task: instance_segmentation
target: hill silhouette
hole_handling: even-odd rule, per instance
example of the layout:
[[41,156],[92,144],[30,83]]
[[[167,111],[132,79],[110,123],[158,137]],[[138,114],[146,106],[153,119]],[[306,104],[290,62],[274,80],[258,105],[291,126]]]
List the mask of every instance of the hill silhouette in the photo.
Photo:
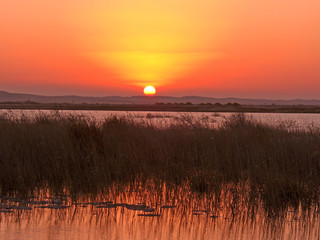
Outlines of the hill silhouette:
[[279,99],[275,100],[269,99],[260,99],[238,98],[218,98],[195,96],[171,97],[173,96],[129,96],[131,97],[113,96],[98,97],[86,96],[69,95],[61,96],[49,96],[39,95],[20,93],[12,93],[4,91],[0,91],[0,102],[26,102],[49,103],[90,104],[100,103],[101,104],[144,104],[167,103],[183,103],[190,102],[194,104],[207,103],[220,103],[224,104],[229,103],[238,103],[244,105],[270,105],[274,104],[279,105],[320,105],[320,99],[297,99],[287,100]]

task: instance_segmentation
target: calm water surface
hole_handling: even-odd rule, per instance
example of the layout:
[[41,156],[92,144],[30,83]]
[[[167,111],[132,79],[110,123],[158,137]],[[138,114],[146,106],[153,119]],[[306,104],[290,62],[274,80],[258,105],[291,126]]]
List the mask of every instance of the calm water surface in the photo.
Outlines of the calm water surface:
[[[132,118],[136,119],[138,121],[146,121],[161,126],[174,123],[175,119],[184,116],[192,116],[196,118],[207,117],[216,124],[220,123],[229,116],[234,113],[202,113],[196,112],[192,113],[170,112],[156,112],[136,111],[132,112],[124,111],[84,111],[76,110],[78,111],[61,110],[57,111],[47,110],[0,110],[0,114],[8,114],[17,117],[25,116],[28,117],[33,117],[40,114],[48,114],[73,115],[80,116],[97,121],[102,121],[106,118],[114,116],[118,116]],[[320,114],[285,113],[248,113],[245,115],[249,116],[266,124],[275,125],[282,125],[294,129],[302,129],[307,130],[315,128],[320,128]]]
[[[182,240],[223,239],[318,239],[320,235],[320,217],[318,212],[313,209],[303,213],[301,209],[291,211],[271,217],[267,217],[262,206],[256,206],[254,214],[246,204],[244,199],[239,202],[239,209],[232,209],[230,203],[231,199],[226,196],[222,197],[221,201],[215,201],[213,197],[202,196],[198,197],[181,189],[177,191],[145,189],[134,191],[125,188],[121,191],[111,192],[94,199],[87,197],[80,197],[76,200],[72,200],[67,196],[45,197],[47,194],[40,194],[40,198],[30,198],[26,199],[6,198],[1,200],[1,210],[9,212],[0,212],[0,239],[62,239],[75,240],[122,239],[126,240],[133,239],[141,240],[154,239],[165,240],[169,239]],[[16,209],[19,205],[21,209]]]

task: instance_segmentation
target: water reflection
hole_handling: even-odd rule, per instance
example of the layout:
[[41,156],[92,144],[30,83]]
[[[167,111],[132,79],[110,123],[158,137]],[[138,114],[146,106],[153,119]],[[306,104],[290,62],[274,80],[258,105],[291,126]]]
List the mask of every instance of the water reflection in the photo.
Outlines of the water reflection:
[[[31,119],[42,114],[52,116],[56,115],[61,116],[79,116],[94,121],[102,122],[106,118],[115,116],[120,117],[124,117],[128,119],[135,119],[137,122],[151,124],[158,126],[167,126],[176,122],[175,118],[181,119],[184,116],[193,116],[195,119],[208,118],[213,125],[217,125],[223,122],[226,118],[230,117],[233,113],[198,112],[158,112],[136,111],[132,112],[124,111],[98,111],[76,110],[56,110],[58,111],[50,110],[0,110],[0,113],[12,117],[19,118],[23,117]],[[293,130],[311,130],[316,128],[320,128],[320,114],[287,113],[247,113],[245,114],[265,124],[277,126],[281,126],[285,128],[289,128]]]
[[38,197],[31,196],[24,198],[10,197],[6,196],[1,198],[1,210],[9,210],[0,214],[0,239],[87,239],[178,239],[300,239],[318,239],[320,235],[319,213],[314,209],[300,209],[284,211],[271,217],[267,215],[262,205],[253,206],[248,203],[247,195],[237,200],[226,191],[217,198],[213,195],[196,195],[184,187],[169,189],[164,185],[159,189],[151,184],[147,186],[140,186],[136,187],[128,186],[120,188],[116,187],[112,188],[106,193],[96,196],[75,196],[62,195],[49,197],[49,192],[41,191]]

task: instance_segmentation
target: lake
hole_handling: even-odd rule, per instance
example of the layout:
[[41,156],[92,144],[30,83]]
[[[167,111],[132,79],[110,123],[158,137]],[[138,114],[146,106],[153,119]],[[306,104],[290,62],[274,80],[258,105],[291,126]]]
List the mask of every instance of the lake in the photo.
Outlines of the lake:
[[[18,196],[12,195],[0,196],[0,239],[66,239],[74,240],[119,239],[127,240],[135,239],[139,240],[156,239],[192,240],[213,239],[320,239],[320,218],[319,203],[306,207],[299,205],[285,209],[272,210],[260,199],[253,199],[249,192],[244,191],[240,196],[235,193],[236,186],[230,186],[226,183],[225,188],[216,193],[208,194],[198,194],[184,186],[174,187],[160,184],[134,182],[134,183],[111,187],[107,192],[88,195],[83,193],[71,196],[67,191],[61,196],[41,189],[37,190],[35,195]],[[206,119],[214,126],[221,124],[231,113],[185,113],[163,112],[133,112],[79,111],[43,111],[17,110],[11,111],[3,110],[0,112],[14,118],[31,117],[41,114],[62,115],[76,115],[99,122],[111,116],[118,116],[132,118],[144,124],[154,124],[160,127],[165,126],[187,116],[192,116],[198,119]],[[247,115],[268,125],[279,125],[292,129],[311,130],[320,126],[320,114],[285,114],[253,113]]]
[[[76,200],[71,200],[68,196],[46,197],[46,194],[42,194],[41,199],[30,198],[26,199],[8,198],[1,200],[2,209],[7,206],[7,212],[0,213],[0,239],[12,240],[17,239],[49,239],[78,240],[119,239],[128,240],[134,239],[145,240],[149,239],[162,240],[172,239],[179,240],[226,239],[318,239],[320,230],[320,213],[312,209],[307,214],[299,210],[292,210],[274,217],[268,217],[263,210],[263,206],[257,206],[254,212],[247,207],[245,202],[239,201],[239,209],[232,210],[229,204],[227,195],[218,205],[212,198],[204,197],[198,197],[181,189],[176,192],[163,189],[159,192],[150,188],[132,192],[129,187],[122,189],[121,193],[116,191],[102,196],[94,200],[89,197],[80,197]],[[16,206],[21,206],[18,210]]]
[[[0,110],[0,114],[7,114],[15,117],[19,117],[23,116],[28,117],[33,117],[40,114],[46,114],[53,115],[59,113],[59,115],[69,115],[80,116],[97,121],[102,121],[106,118],[114,116],[133,118],[144,122],[152,123],[159,126],[163,126],[174,123],[176,117],[187,116],[191,116],[196,118],[207,117],[215,124],[219,124],[225,119],[235,113],[206,113],[192,112],[194,113],[186,112],[153,112],[137,111],[133,112],[119,111],[84,111],[76,110],[78,111],[62,110],[57,111],[47,110]],[[288,127],[292,129],[300,129],[307,130],[315,128],[320,128],[320,114],[285,113],[247,113],[246,115],[263,123],[271,125],[283,125],[284,127]]]

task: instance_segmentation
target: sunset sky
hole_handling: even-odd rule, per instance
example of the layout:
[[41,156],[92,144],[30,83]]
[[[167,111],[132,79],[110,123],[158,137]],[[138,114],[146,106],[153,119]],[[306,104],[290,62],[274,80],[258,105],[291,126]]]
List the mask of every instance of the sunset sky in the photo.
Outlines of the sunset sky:
[[158,95],[175,96],[193,95],[217,97],[276,98],[320,98],[320,0],[188,0],[79,0],[57,1],[29,0],[0,0],[0,90],[49,95],[63,95],[70,94],[100,96],[115,95],[130,96],[143,94],[143,88],[148,85],[156,86]]

